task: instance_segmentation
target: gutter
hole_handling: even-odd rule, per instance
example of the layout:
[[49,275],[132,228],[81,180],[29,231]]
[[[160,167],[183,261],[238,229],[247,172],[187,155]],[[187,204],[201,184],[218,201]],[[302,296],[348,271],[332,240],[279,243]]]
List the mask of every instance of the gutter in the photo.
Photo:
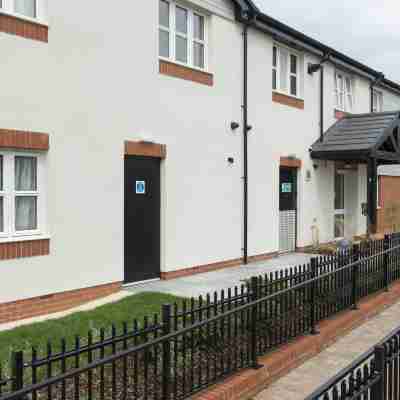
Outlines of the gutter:
[[[258,18],[254,21],[253,26],[276,39],[301,48],[304,50],[321,57],[329,53],[331,57],[330,61],[335,64],[342,65],[343,67],[350,66],[353,71],[365,77],[370,80],[377,79],[382,76],[382,73],[373,69],[318,41],[261,12],[257,9],[253,9]],[[387,79],[382,79],[380,83],[390,90],[400,93],[400,85]]]

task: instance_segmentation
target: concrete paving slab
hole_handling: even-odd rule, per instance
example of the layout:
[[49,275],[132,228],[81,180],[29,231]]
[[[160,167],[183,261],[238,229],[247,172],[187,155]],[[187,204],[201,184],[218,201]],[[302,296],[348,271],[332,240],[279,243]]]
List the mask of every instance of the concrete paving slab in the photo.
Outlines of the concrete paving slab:
[[312,255],[301,253],[296,253],[292,254],[286,254],[270,260],[243,265],[224,269],[166,281],[158,281],[125,287],[125,289],[133,293],[148,292],[161,292],[186,297],[196,297],[217,291],[218,293],[222,289],[232,288],[237,285],[240,286],[247,279],[251,277],[292,267],[309,263]]
[[382,312],[340,339],[321,353],[309,360],[274,383],[254,397],[255,400],[303,400],[321,385],[325,383],[344,368],[351,364],[355,359],[368,350],[399,326],[400,302]]

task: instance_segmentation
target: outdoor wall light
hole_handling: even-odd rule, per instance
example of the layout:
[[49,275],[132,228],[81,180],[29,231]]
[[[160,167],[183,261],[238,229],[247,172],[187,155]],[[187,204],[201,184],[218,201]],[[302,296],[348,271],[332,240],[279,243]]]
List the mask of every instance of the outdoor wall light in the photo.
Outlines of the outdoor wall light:
[[228,157],[228,159],[227,160],[229,164],[234,164],[234,158],[232,157]]
[[236,122],[232,121],[234,122],[231,122],[230,127],[231,125],[231,130],[233,130],[233,131],[239,128],[240,125]]
[[329,61],[330,57],[330,53],[326,53],[323,57],[319,63],[314,63],[316,64],[309,63],[308,66],[308,74],[312,75],[313,74],[319,70],[320,70],[322,66],[325,62]]
[[321,66],[320,64],[310,64],[312,63],[308,64],[308,74],[310,74],[311,75],[319,70]]
[[254,128],[250,125],[248,125],[247,128],[247,132],[249,132]]

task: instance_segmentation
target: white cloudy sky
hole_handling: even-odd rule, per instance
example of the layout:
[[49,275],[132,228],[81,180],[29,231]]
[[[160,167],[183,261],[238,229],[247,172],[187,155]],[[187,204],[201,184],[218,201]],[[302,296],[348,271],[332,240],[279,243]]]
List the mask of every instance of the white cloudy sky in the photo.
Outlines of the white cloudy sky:
[[377,70],[385,73],[386,77],[400,83],[400,0],[300,0],[254,0],[259,8],[265,13],[316,39]]

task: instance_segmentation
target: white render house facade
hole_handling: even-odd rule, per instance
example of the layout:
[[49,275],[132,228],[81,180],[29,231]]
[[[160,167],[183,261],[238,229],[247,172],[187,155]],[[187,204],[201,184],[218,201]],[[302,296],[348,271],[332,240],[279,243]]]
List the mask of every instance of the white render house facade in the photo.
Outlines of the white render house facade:
[[[245,256],[249,261],[269,258],[282,252],[365,233],[368,225],[363,204],[367,202],[367,164],[310,158],[310,148],[321,136],[321,124],[325,132],[344,115],[400,110],[400,86],[384,78],[375,71],[265,16],[248,0],[173,0],[121,1],[110,9],[108,3],[91,1],[2,0],[0,11],[0,50],[1,54],[0,125],[1,186],[0,191],[0,260],[3,275],[0,284],[0,323],[59,310],[118,290],[121,284],[157,278],[169,278],[240,264]],[[310,74],[309,66],[323,60],[323,113],[321,109],[320,68]]]

